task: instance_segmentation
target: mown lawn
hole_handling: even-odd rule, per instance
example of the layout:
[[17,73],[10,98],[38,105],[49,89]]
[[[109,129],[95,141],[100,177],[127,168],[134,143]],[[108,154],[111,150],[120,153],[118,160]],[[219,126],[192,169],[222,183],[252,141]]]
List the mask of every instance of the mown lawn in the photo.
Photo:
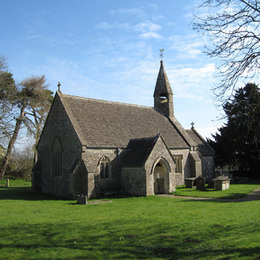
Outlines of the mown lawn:
[[179,196],[198,197],[209,198],[230,199],[236,199],[241,198],[245,196],[252,191],[258,187],[260,183],[260,180],[249,180],[244,183],[235,183],[230,185],[230,188],[224,191],[219,191],[215,190],[212,188],[207,188],[207,185],[205,191],[200,191],[195,188],[197,187],[191,188],[186,188],[185,185],[180,187],[177,187],[175,192],[172,193],[175,195]]
[[260,201],[243,202],[195,201],[187,199],[176,199],[154,196],[148,197],[112,199],[104,203],[89,205],[77,205],[76,201],[64,200],[42,194],[33,194],[30,190],[29,183],[20,183],[17,188],[14,180],[11,188],[0,188],[0,220],[1,224],[0,243],[0,259],[260,259]]

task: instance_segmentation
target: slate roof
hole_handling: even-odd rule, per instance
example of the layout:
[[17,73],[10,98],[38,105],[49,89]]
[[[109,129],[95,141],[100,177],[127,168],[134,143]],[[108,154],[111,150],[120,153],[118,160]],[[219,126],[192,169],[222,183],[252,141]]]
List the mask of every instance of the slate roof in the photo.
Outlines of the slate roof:
[[185,131],[189,134],[196,144],[197,148],[196,148],[198,152],[200,155],[209,156],[213,156],[215,155],[215,151],[207,144],[203,137],[201,137],[199,133],[193,128],[192,129],[188,129]]
[[154,137],[138,139],[134,139],[130,140],[128,145],[127,147],[127,151],[124,157],[123,158],[122,163],[123,167],[142,167],[150,154],[159,136]]
[[169,148],[188,148],[192,139],[188,136],[186,132],[180,125],[178,121],[174,118],[173,122],[166,117],[162,115],[153,108],[144,106],[132,105],[123,103],[99,100],[79,97],[61,94],[57,92],[76,131],[82,144],[91,147],[127,147],[129,140],[153,137],[160,133],[163,136],[166,143]]

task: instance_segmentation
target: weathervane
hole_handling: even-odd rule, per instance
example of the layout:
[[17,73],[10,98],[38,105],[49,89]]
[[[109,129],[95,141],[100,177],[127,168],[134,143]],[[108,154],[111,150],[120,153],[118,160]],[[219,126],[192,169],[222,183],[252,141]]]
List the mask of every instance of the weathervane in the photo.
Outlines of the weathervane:
[[164,56],[164,49],[159,49],[160,53],[159,51],[159,56],[161,59],[162,60]]
[[58,92],[61,92],[60,88],[61,84],[59,81],[57,85],[58,89]]

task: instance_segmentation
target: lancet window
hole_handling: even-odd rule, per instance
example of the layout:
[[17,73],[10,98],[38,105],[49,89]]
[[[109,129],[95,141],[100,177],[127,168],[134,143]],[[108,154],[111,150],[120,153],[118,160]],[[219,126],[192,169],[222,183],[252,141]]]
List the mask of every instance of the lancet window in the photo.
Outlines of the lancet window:
[[100,176],[101,179],[106,179],[110,178],[110,162],[108,158],[106,157],[102,157],[100,160],[99,166]]

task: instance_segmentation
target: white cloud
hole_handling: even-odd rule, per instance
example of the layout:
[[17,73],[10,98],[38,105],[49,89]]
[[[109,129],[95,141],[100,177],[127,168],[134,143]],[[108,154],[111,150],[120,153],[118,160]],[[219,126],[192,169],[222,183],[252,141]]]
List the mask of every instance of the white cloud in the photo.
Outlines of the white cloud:
[[185,67],[177,69],[166,69],[169,80],[173,84],[175,93],[177,98],[195,99],[201,101],[208,103],[212,103],[212,99],[209,97],[209,93],[214,81],[213,75],[215,71],[215,66],[212,62],[208,64],[194,64],[194,67]]
[[140,38],[145,39],[158,39],[163,37],[155,31],[157,31],[161,30],[161,26],[148,20],[147,20],[145,21],[144,21],[135,25],[131,25],[128,23],[116,23],[110,24],[106,22],[102,22],[97,24],[95,27],[96,29],[103,30],[110,30],[119,29],[125,31],[129,31],[138,32],[142,33],[139,36]]
[[116,23],[110,24],[106,22],[100,22],[102,23],[98,23],[95,27],[96,29],[103,30],[107,30],[120,29],[126,31],[130,30],[131,28],[131,26],[127,23]]
[[159,9],[158,5],[154,3],[152,3],[148,5],[152,8],[152,9],[157,10]]
[[163,37],[157,33],[153,32],[146,32],[148,33],[144,33],[139,35],[141,37],[139,38],[146,39],[158,39]]
[[126,9],[128,8],[123,8],[116,10],[111,10],[110,13],[109,11],[110,15],[114,16],[118,15],[127,16],[135,16],[143,19],[147,18],[147,14],[142,9],[138,8],[132,8]]
[[152,32],[156,31],[161,30],[161,26],[157,24],[150,22],[152,21],[147,20],[138,24],[133,27],[134,29],[135,30],[139,32],[146,33],[147,31]]
[[194,34],[190,34],[192,35],[173,35],[169,37],[169,40],[171,45],[170,49],[178,51],[178,54],[179,58],[186,59],[190,59],[191,58],[195,59],[199,56],[198,55],[202,53],[201,49],[204,45],[204,42],[200,35]]
[[36,40],[43,39],[44,38],[42,34],[32,34],[28,36],[25,36],[24,39],[26,40]]
[[109,30],[114,28],[114,26],[106,22],[100,22],[102,23],[98,23],[95,27],[97,29],[105,30]]
[[157,21],[162,19],[165,17],[162,15],[153,15],[152,18],[153,21]]

